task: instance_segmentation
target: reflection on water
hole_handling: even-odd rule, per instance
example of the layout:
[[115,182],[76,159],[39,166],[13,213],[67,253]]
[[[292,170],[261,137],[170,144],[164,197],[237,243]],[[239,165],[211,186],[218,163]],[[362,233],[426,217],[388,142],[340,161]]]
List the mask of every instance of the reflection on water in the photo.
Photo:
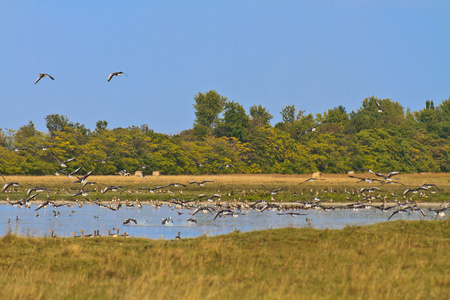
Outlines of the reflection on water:
[[[127,232],[131,237],[142,237],[154,239],[173,239],[180,231],[182,238],[227,234],[235,230],[242,232],[274,228],[293,227],[301,228],[310,226],[319,229],[337,229],[342,228],[346,225],[366,225],[381,222],[386,222],[392,211],[384,213],[374,209],[346,210],[323,211],[309,210],[300,210],[295,212],[306,214],[294,217],[290,215],[278,215],[276,211],[268,211],[260,212],[253,210],[243,210],[237,219],[230,215],[218,218],[213,221],[214,215],[198,213],[194,216],[189,215],[194,211],[185,209],[176,210],[165,205],[157,209],[150,205],[143,205],[142,209],[134,208],[123,208],[117,211],[113,211],[91,204],[85,204],[81,209],[77,206],[41,209],[37,211],[39,218],[35,215],[38,204],[33,204],[30,209],[20,208],[5,204],[0,204],[0,232],[4,234],[10,231],[16,234],[27,236],[42,236],[49,235],[49,230],[53,229],[57,236],[70,237],[72,232],[80,236],[80,230],[84,230],[85,234],[91,234],[98,229],[101,235],[106,235],[108,230],[119,229],[119,233]],[[403,219],[410,220],[430,219],[430,216],[436,217],[434,213],[424,210],[428,216],[424,217],[418,212],[412,212],[412,216],[406,213],[396,214],[391,220]],[[135,218],[138,225],[121,225],[128,218]],[[173,223],[162,225],[162,218],[172,217]],[[195,218],[197,223],[191,223],[185,220],[189,218]],[[310,223],[305,219],[311,219]]]

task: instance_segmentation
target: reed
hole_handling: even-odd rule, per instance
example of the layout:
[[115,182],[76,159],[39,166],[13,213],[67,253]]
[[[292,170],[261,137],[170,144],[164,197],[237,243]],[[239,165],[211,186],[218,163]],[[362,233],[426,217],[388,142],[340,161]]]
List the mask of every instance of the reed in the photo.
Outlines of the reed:
[[450,299],[450,219],[442,221],[431,222],[419,221],[397,221],[361,227],[350,226],[340,230],[317,230],[309,228],[296,229],[291,228],[243,233],[237,232],[222,236],[175,240],[153,240],[133,238],[27,238],[8,234],[0,238],[0,285],[0,297],[11,299],[85,298],[108,299],[147,299],[164,298],[203,299],[207,298],[283,299]]

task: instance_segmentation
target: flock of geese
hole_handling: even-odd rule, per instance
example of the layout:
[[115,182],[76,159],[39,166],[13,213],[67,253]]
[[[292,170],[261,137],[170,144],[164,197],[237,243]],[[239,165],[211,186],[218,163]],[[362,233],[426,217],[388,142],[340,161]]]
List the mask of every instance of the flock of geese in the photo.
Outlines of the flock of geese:
[[[61,214],[58,208],[79,206],[80,210],[84,204],[96,205],[101,209],[117,212],[123,208],[142,209],[145,202],[141,202],[142,195],[148,193],[166,193],[171,195],[170,200],[163,201],[157,200],[151,200],[146,203],[151,204],[155,210],[165,206],[174,214],[161,219],[160,226],[174,225],[174,218],[183,214],[188,215],[184,222],[195,226],[197,223],[196,214],[211,214],[211,221],[215,222],[219,219],[230,217],[237,218],[245,215],[251,210],[261,213],[272,211],[278,215],[294,217],[305,216],[306,223],[310,225],[313,220],[308,217],[308,210],[315,210],[327,212],[338,210],[347,210],[356,211],[369,209],[389,214],[387,221],[400,214],[412,215],[418,212],[424,219],[427,215],[426,209],[431,213],[430,218],[444,217],[446,210],[450,209],[450,203],[444,203],[438,207],[432,208],[425,208],[417,204],[416,198],[426,197],[441,190],[436,184],[425,183],[416,188],[407,188],[400,194],[383,194],[382,189],[385,184],[392,183],[403,185],[403,183],[394,181],[392,177],[399,175],[399,172],[391,172],[387,174],[377,173],[367,169],[362,170],[381,179],[377,179],[372,176],[356,176],[349,173],[349,177],[365,183],[381,182],[380,186],[363,187],[357,190],[345,188],[340,192],[346,194],[347,203],[334,203],[330,195],[339,191],[330,190],[316,190],[310,189],[309,193],[296,193],[283,187],[269,187],[261,184],[261,189],[254,188],[248,192],[242,191],[241,197],[236,198],[234,192],[228,192],[224,198],[219,192],[212,194],[206,194],[202,193],[190,199],[183,199],[183,189],[193,186],[202,187],[206,184],[214,186],[214,180],[192,181],[184,183],[175,182],[160,186],[150,187],[142,187],[132,190],[124,186],[106,186],[100,189],[86,190],[85,186],[99,185],[88,180],[93,171],[81,176],[76,176],[77,180],[70,183],[80,184],[79,189],[59,190],[54,193],[67,193],[67,201],[53,201],[49,199],[50,190],[44,187],[35,187],[25,188],[21,191],[26,193],[27,197],[16,201],[11,201],[8,197],[2,200],[11,205],[18,208],[34,209],[36,217],[40,217],[39,210],[49,208],[53,209],[53,217],[58,218]],[[19,192],[22,185],[18,182],[9,182],[2,176],[5,182],[1,192],[5,194]],[[115,192],[110,201],[93,200],[89,195],[96,193],[105,194],[109,192]],[[115,237],[129,237],[128,231],[120,235],[118,227],[114,228],[102,236]],[[284,202],[278,195],[285,192],[291,193],[300,199],[292,202]],[[127,226],[139,225],[140,220],[130,216],[118,225]],[[79,236],[72,232],[73,237],[97,237],[101,235],[98,229],[91,234],[86,234],[81,228]],[[271,201],[264,200],[248,201],[247,196],[252,195],[251,199],[255,199],[255,195],[259,195],[270,193]],[[47,200],[39,200],[37,207],[32,206],[42,192],[47,192]],[[55,156],[56,161],[62,166],[74,161],[76,159],[60,160]],[[317,180],[327,180],[322,178],[310,178],[296,184],[301,185]],[[136,200],[121,200],[120,196],[125,193],[129,196],[136,196]],[[179,188],[177,194],[169,190],[174,188]],[[181,232],[179,232],[175,239],[181,239]],[[51,230],[50,236],[55,237],[55,233]],[[70,178],[75,174],[66,174]],[[16,216],[16,222],[21,221]]]
[[[114,72],[110,74],[109,75],[107,79],[108,83],[114,76],[119,76],[124,75],[129,76],[122,71],[117,71],[119,72]],[[50,80],[55,80],[54,77],[48,74],[44,73],[40,73],[36,81],[35,82],[36,85],[42,78],[46,77],[52,79]]]

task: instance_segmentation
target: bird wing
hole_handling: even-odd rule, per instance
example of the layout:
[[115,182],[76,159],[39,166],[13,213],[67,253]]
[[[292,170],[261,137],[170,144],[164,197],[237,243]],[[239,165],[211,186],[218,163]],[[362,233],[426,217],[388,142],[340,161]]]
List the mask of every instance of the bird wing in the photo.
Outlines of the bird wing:
[[392,217],[393,216],[398,213],[399,213],[400,210],[396,210],[398,211],[394,211],[390,216],[389,215],[388,222]]
[[111,73],[108,77],[107,81],[109,82],[112,78],[112,77],[116,75],[115,73]]
[[76,159],[76,157],[74,157],[70,159],[64,161],[63,163],[68,163]]
[[53,152],[51,152],[52,156],[59,162],[57,163],[61,163],[61,162],[56,156]]
[[41,73],[35,82],[35,84],[37,84],[43,76]]

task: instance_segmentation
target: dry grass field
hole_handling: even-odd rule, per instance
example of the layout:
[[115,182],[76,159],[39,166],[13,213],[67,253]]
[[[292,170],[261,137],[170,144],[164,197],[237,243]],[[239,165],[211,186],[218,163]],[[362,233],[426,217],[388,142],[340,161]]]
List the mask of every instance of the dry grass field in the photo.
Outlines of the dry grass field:
[[[90,176],[88,180],[99,184],[85,189],[96,189],[97,193],[92,193],[89,197],[95,199],[107,200],[111,198],[111,193],[101,194],[101,189],[107,186],[124,186],[121,190],[115,194],[124,199],[133,199],[137,197],[144,201],[152,199],[168,200],[172,197],[195,197],[200,193],[210,194],[219,193],[226,200],[243,200],[272,199],[268,189],[283,188],[276,196],[274,200],[286,202],[300,200],[293,193],[308,195],[320,193],[326,197],[325,201],[340,202],[345,202],[350,192],[354,193],[363,187],[368,188],[374,186],[382,190],[378,195],[396,195],[391,198],[403,201],[402,193],[406,188],[414,189],[425,183],[430,184],[436,184],[440,189],[422,193],[427,197],[419,197],[411,194],[407,197],[418,202],[433,202],[440,203],[449,200],[450,190],[450,174],[442,173],[422,173],[418,174],[401,174],[392,178],[403,184],[389,184],[383,185],[379,182],[368,183],[364,182],[358,183],[358,179],[350,177],[346,174],[324,174],[317,180],[305,182],[312,175],[250,174],[207,175],[148,176],[144,178],[133,176]],[[79,189],[80,184],[72,183],[76,178],[72,179],[62,176],[7,176],[7,181],[17,181],[23,186],[18,188],[19,193],[3,193],[0,198],[8,196],[12,199],[24,197],[24,192],[32,186],[42,186],[53,190],[49,194],[52,200],[60,200],[67,199],[70,194]],[[155,194],[137,191],[141,188],[152,188],[169,184],[175,182],[184,184],[188,187],[169,187],[161,190],[157,190]],[[195,184],[189,184],[190,181],[201,181],[206,179],[212,180],[215,182],[199,186]],[[377,178],[375,175],[358,173],[353,176],[362,177]]]
[[158,299],[316,299],[450,299],[450,220],[442,221],[397,221],[361,227],[352,226],[339,230],[318,230],[307,228],[298,229],[290,228],[242,233],[236,232],[222,236],[175,240],[152,240],[136,238],[25,238],[7,234],[0,239],[0,297],[4,299]]

